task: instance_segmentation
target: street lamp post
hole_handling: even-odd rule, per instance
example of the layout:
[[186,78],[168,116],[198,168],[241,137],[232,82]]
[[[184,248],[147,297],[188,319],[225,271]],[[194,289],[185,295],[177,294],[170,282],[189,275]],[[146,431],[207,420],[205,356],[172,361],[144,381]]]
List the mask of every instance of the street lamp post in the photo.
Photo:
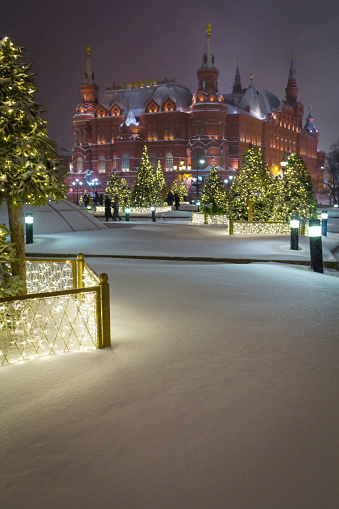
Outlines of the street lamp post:
[[199,158],[197,162],[197,173],[196,171],[197,177],[196,187],[197,193],[197,198],[199,195],[199,174],[200,164],[204,164],[205,162],[205,160]]
[[316,219],[309,219],[309,230],[310,246],[311,264],[311,268],[316,272],[323,273],[323,265],[322,246],[321,229],[320,220]]
[[322,234],[323,236],[327,236],[327,227],[328,213],[327,211],[323,211],[321,214],[322,224]]
[[82,186],[82,182],[77,178],[76,177],[75,181],[72,182],[73,187],[77,186],[76,187],[77,195],[77,205],[79,205],[79,195],[78,197],[79,186]]
[[290,221],[291,237],[291,250],[298,250],[298,242],[299,222],[299,218],[296,216],[292,216]]

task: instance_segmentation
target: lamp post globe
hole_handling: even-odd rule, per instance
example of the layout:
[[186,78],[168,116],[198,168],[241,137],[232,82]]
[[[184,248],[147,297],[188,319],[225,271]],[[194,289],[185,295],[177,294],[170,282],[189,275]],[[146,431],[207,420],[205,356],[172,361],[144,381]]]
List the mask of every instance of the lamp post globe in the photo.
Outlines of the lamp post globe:
[[201,158],[198,158],[197,165],[197,176],[196,181],[197,179],[196,185],[197,197],[198,199],[199,193],[199,174],[200,164],[205,164],[205,160]]

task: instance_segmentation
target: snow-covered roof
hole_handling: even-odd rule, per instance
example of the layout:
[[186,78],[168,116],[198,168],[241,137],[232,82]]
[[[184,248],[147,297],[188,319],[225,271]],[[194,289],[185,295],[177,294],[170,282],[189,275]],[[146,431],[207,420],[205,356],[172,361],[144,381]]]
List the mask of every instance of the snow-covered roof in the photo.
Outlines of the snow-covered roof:
[[279,99],[273,94],[265,90],[259,93],[257,91],[252,82],[247,89],[239,103],[239,108],[245,109],[249,109],[250,113],[254,116],[261,119],[265,118],[268,115],[272,114],[273,110],[281,110],[281,103]]
[[121,106],[122,110],[121,114],[126,114],[132,108],[134,115],[139,115],[145,112],[145,108],[148,102],[153,98],[160,106],[168,96],[175,102],[177,109],[187,110],[192,102],[192,95],[189,89],[172,82],[166,84],[146,86],[142,87],[127,89],[120,89],[116,90],[112,88],[107,88],[101,101],[101,103],[108,109],[115,101]]

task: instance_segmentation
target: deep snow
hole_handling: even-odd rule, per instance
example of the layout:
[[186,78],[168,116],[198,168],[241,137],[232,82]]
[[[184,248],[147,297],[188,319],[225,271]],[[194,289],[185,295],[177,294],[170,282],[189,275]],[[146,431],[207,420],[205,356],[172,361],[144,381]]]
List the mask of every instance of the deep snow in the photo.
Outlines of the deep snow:
[[[225,509],[337,509],[339,496],[338,319],[339,287],[338,278],[315,273],[306,267],[265,263],[245,265],[187,262],[149,261],[93,258],[88,261],[97,272],[107,272],[110,276],[112,348],[99,351],[61,355],[0,368],[1,390],[1,411],[0,438],[2,458],[0,469],[0,506],[16,509],[102,508],[129,509]],[[165,245],[177,252],[180,241],[185,254],[195,247],[187,244],[173,234]],[[150,228],[139,250],[143,251],[150,238],[157,244],[155,229]],[[77,252],[82,235],[75,235],[67,246]],[[97,237],[90,237],[87,249],[98,250]],[[119,241],[112,240],[107,249],[119,250]],[[45,238],[41,244],[59,247]],[[159,241],[159,251],[164,250],[164,241]],[[215,249],[223,248],[215,239]]]

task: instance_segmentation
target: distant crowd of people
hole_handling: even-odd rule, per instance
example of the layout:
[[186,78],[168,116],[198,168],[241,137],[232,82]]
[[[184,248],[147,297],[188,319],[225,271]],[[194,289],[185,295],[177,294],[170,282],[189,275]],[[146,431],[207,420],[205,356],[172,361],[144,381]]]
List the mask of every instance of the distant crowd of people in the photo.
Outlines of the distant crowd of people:
[[[119,213],[119,206],[120,202],[118,193],[114,197],[114,201],[112,201],[107,194],[104,199],[102,194],[99,195],[96,191],[93,198],[94,206],[100,205],[104,205],[105,209],[105,217],[107,223],[111,219],[114,221],[121,220]],[[169,191],[166,198],[166,201],[169,206],[173,206],[173,203],[177,211],[180,205],[180,201],[178,193],[173,193]],[[83,196],[83,202],[86,208],[91,205],[92,201],[92,195],[85,193]]]

